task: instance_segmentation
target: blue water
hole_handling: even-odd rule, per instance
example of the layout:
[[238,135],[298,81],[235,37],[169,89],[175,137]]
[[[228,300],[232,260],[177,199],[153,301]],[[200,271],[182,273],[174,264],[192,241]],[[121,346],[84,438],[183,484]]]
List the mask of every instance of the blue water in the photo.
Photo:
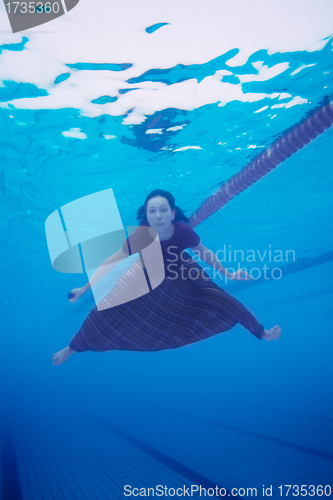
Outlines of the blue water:
[[[242,84],[243,93],[286,93],[292,95],[276,101],[265,97],[258,102],[232,101],[221,107],[216,102],[193,110],[164,109],[147,116],[143,124],[123,125],[124,116],[104,115],[92,118],[82,115],[79,109],[15,109],[15,99],[47,95],[47,90],[28,83],[5,81],[0,90],[0,100],[11,104],[0,111],[1,269],[1,340],[2,485],[3,499],[16,484],[15,499],[103,499],[124,498],[124,485],[146,489],[160,484],[175,488],[193,484],[231,488],[256,488],[261,499],[263,485],[273,491],[271,498],[282,498],[279,485],[332,485],[333,470],[332,327],[333,260],[311,267],[311,259],[332,252],[333,127],[232,201],[196,228],[203,244],[215,252],[224,247],[262,253],[266,250],[294,250],[295,260],[310,258],[299,271],[248,288],[237,282],[215,281],[245,304],[267,328],[280,324],[283,330],[279,341],[259,341],[238,325],[231,331],[180,349],[153,353],[119,352],[74,354],[63,366],[52,366],[51,355],[67,345],[94,304],[89,297],[71,306],[66,298],[70,290],[86,283],[85,275],[60,274],[52,269],[45,238],[45,219],[65,203],[112,187],[124,225],[134,225],[136,211],[150,191],[158,187],[173,192],[177,204],[190,214],[212,193],[280,135],[333,93],[332,38],[321,50],[270,54],[263,50],[253,54],[244,66],[227,69],[235,73],[223,78],[231,84],[240,84],[237,75],[257,73],[251,63],[262,60],[268,67],[288,61],[289,69],[269,80]],[[229,53],[203,64],[150,70],[129,83],[162,82],[170,85],[194,78],[199,81],[221,69],[234,54]],[[131,62],[96,64],[74,60],[68,71],[97,70],[125,71]],[[247,263],[247,268],[287,266],[285,261],[272,265],[267,254],[263,262]],[[26,50],[27,37],[20,43],[0,46],[2,52]],[[77,128],[88,137],[84,140],[64,136],[62,132]],[[289,107],[270,107],[286,102],[299,95],[307,102]],[[114,96],[99,96],[95,104],[114,103]],[[60,86],[69,76],[64,72],[54,80]],[[145,134],[149,129],[162,129],[162,134]],[[293,75],[293,71],[303,65],[312,65]],[[180,131],[165,129],[185,125]],[[174,151],[189,146],[202,148]]]

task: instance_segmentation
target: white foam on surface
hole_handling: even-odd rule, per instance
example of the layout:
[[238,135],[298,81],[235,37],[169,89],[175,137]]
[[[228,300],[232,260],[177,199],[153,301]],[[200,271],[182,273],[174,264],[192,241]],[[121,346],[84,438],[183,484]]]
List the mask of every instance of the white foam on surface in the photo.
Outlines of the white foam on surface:
[[150,129],[146,130],[145,134],[161,134],[163,133],[163,129],[161,128],[159,129]]
[[[0,70],[1,80],[30,83],[47,90],[50,95],[32,98],[16,99],[10,102],[15,108],[48,109],[77,108],[84,115],[94,117],[106,114],[116,116],[128,114],[123,124],[137,124],[143,122],[146,116],[167,108],[191,110],[213,102],[223,106],[234,99],[244,102],[260,101],[265,98],[279,99],[282,94],[242,93],[242,83],[268,80],[288,70],[288,63],[281,63],[269,68],[259,61],[252,63],[258,74],[237,75],[237,66],[244,65],[254,52],[264,48],[270,54],[305,50],[311,52],[321,49],[332,34],[333,3],[329,0],[274,0],[234,0],[205,0],[170,0],[166,3],[154,0],[124,0],[115,4],[107,0],[92,2],[81,0],[77,6],[65,15],[37,28],[12,35],[4,5],[0,3],[0,44],[20,43],[24,35],[29,39],[23,51],[3,50],[0,56]],[[152,69],[166,69],[180,65],[203,64],[236,48],[240,51],[226,62],[231,71],[222,69],[198,82],[195,78],[170,85],[160,82],[146,81],[136,84],[128,84],[127,79],[137,77]],[[76,70],[65,65],[79,63],[129,63],[133,66],[123,71],[91,70]],[[90,102],[104,95],[118,97],[117,101],[100,105]],[[290,102],[274,107],[289,107],[304,102],[302,96],[292,96]],[[145,28],[161,22],[169,24],[151,34],[146,33]],[[239,79],[239,85],[221,81],[224,75],[236,75]],[[58,84],[54,84],[55,79],[62,73],[70,73],[70,78]],[[131,88],[136,89],[121,95],[118,90]],[[293,75],[307,67],[303,65]],[[4,101],[0,106],[9,107]]]
[[176,131],[181,130],[185,127],[185,123],[184,125],[178,126],[170,127],[165,130],[169,131]]
[[174,152],[186,151],[187,150],[192,149],[197,150],[201,150],[202,148],[198,146],[184,146],[186,147],[182,147],[174,150]]
[[277,64],[270,68],[265,65],[260,64],[262,65],[258,68],[256,64],[252,64],[260,72],[256,75],[251,74],[249,75],[239,75],[238,77],[241,83],[247,82],[258,81],[266,81],[282,73],[288,69],[289,65],[288,63],[281,63]]
[[254,113],[258,113],[263,111],[269,108],[267,107],[269,106],[265,106],[255,111]]
[[306,68],[313,66],[315,66],[315,64],[310,64],[306,65],[301,65],[298,69],[294,70],[291,74],[291,76],[293,76],[301,71]]
[[87,139],[87,135],[85,133],[81,132],[81,129],[77,128],[73,128],[68,131],[63,131],[62,134],[63,136],[71,138],[75,138],[80,139],[82,140]]
[[274,108],[288,108],[297,105],[304,104],[308,102],[308,99],[305,99],[298,96],[297,96],[290,101],[286,103],[276,104],[271,106],[272,110]]

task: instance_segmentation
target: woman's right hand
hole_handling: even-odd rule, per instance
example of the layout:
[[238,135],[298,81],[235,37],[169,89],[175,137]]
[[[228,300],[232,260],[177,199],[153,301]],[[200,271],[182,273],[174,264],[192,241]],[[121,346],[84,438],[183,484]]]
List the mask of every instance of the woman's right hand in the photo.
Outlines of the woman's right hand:
[[85,287],[80,287],[82,288],[78,288],[71,290],[70,294],[68,294],[68,298],[71,303],[73,303],[77,301],[85,292]]

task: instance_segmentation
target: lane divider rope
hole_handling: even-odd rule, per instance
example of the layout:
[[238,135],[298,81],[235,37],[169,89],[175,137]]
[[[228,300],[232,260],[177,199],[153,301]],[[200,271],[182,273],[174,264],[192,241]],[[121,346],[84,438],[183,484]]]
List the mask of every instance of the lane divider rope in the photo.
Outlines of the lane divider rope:
[[275,168],[281,163],[301,149],[330,127],[333,122],[333,95],[326,99],[326,104],[315,110],[312,113],[290,129],[269,147],[225,183],[213,194],[206,199],[197,210],[193,212],[189,219],[189,225],[194,228],[218,210],[224,206],[233,198],[248,188]]

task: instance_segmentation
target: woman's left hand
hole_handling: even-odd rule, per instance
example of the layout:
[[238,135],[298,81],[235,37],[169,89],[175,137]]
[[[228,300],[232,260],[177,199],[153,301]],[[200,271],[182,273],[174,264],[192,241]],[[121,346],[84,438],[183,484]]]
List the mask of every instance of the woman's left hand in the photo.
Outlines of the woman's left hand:
[[244,280],[249,280],[253,279],[243,270],[241,269],[233,273],[229,273],[229,274],[228,278],[235,281]]

